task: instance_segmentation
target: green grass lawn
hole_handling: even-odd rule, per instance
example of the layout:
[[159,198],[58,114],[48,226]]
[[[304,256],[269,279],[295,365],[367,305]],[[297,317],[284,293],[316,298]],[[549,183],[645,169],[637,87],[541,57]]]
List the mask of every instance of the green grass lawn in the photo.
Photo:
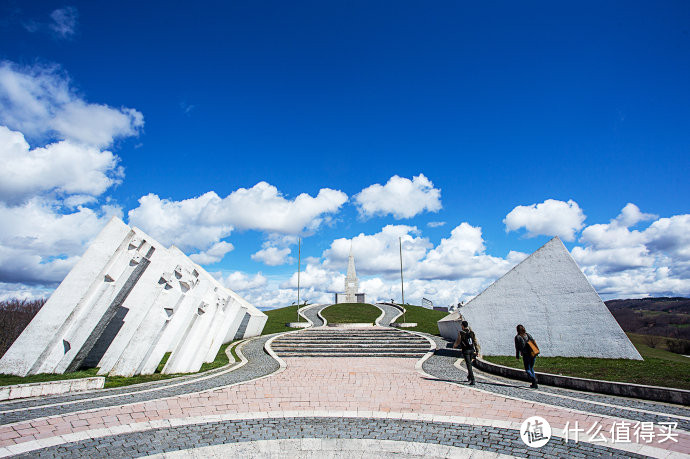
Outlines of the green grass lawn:
[[11,375],[0,374],[0,386],[19,384],[23,384],[71,379],[95,377],[98,370],[97,368],[90,369],[66,374],[39,374],[23,377]]
[[407,328],[404,330],[410,330],[422,332],[434,335],[440,336],[437,324],[437,321],[446,316],[448,313],[441,311],[437,311],[419,306],[411,305],[405,305],[406,312],[404,316],[400,316],[396,321],[401,322],[415,322],[419,325],[413,328]]
[[381,315],[382,311],[378,308],[370,304],[362,303],[340,303],[329,306],[322,310],[321,315],[326,319],[328,323],[374,323],[377,318]]
[[[677,388],[690,390],[690,358],[661,349],[648,347],[643,341],[642,335],[627,334],[645,361],[636,361],[624,359],[573,358],[557,357],[539,357],[536,362],[536,371],[595,379]],[[517,368],[523,368],[521,361],[517,361],[514,356],[484,356],[485,360],[506,366]]]
[[[59,380],[84,378],[97,376],[98,368],[93,368],[86,370],[64,374],[40,374],[23,377],[8,375],[0,375],[0,386],[19,384],[54,381]],[[129,385],[162,380],[181,376],[185,374],[162,374],[161,372],[171,353],[166,353],[154,374],[148,375],[139,375],[131,377],[113,376],[106,376],[105,384],[105,388],[121,387]],[[202,365],[200,372],[208,371],[228,364],[229,360],[225,352],[227,348],[233,344],[233,342],[222,345],[214,361]],[[240,361],[233,347],[231,353],[236,361]]]
[[266,335],[281,332],[296,330],[295,328],[286,327],[285,324],[291,322],[307,322],[301,317],[298,318],[296,305],[286,307],[263,311],[268,317],[267,321],[262,332],[262,335]]

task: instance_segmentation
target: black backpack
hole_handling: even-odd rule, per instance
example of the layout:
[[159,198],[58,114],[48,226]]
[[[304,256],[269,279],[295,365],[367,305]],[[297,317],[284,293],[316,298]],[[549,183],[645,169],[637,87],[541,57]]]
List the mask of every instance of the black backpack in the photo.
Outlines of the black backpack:
[[470,350],[474,351],[475,347],[475,344],[470,330],[464,331],[466,330],[461,330],[460,333],[461,337],[460,346],[462,350]]

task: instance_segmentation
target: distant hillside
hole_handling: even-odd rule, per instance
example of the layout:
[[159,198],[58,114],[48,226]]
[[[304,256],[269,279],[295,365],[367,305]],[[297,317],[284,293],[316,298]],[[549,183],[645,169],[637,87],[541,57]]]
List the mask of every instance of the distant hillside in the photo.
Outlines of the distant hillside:
[[657,298],[629,299],[619,299],[606,301],[605,303],[623,329],[627,332],[690,340],[690,298],[678,297],[661,297]]

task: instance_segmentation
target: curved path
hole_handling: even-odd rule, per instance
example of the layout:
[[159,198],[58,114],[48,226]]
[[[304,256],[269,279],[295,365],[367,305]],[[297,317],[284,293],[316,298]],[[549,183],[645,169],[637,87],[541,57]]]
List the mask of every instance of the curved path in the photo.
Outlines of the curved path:
[[316,305],[308,307],[307,309],[303,309],[300,313],[301,315],[311,321],[314,327],[324,326],[324,321],[320,318],[319,313],[326,307],[331,305],[329,304],[319,304],[321,305]]
[[378,303],[374,305],[384,311],[385,315],[378,323],[383,326],[390,326],[391,323],[396,320],[399,315],[403,314],[401,310],[395,307],[388,304],[382,303]]
[[[248,456],[280,456],[291,446],[295,451],[310,452],[319,457],[344,453],[358,457],[365,453],[388,454],[401,453],[403,457],[468,455],[472,450],[484,453],[475,457],[532,456],[561,456],[680,457],[690,453],[690,434],[687,430],[688,408],[554,389],[530,391],[513,382],[478,374],[475,388],[463,384],[465,372],[455,366],[457,358],[444,349],[427,355],[425,362],[398,358],[285,358],[283,368],[261,349],[268,336],[248,341],[243,350],[250,362],[242,367],[188,384],[110,397],[106,405],[88,405],[100,401],[95,393],[76,404],[33,407],[11,404],[17,411],[4,411],[0,427],[0,455],[24,454],[34,457],[77,457],[98,454],[133,457],[182,450],[173,457],[187,457],[204,452],[220,456],[234,450]],[[641,439],[618,443],[598,442],[581,432],[579,442],[565,442],[563,429],[568,421],[586,428],[598,424],[606,434],[620,422],[652,421],[657,424],[666,420],[680,423],[673,440],[645,442]],[[529,449],[518,435],[522,421],[531,415],[543,416],[551,425],[555,436],[541,449]],[[440,347],[446,343],[440,338],[431,337]],[[12,420],[11,413],[23,416],[22,421]],[[661,429],[653,431],[661,438]]]

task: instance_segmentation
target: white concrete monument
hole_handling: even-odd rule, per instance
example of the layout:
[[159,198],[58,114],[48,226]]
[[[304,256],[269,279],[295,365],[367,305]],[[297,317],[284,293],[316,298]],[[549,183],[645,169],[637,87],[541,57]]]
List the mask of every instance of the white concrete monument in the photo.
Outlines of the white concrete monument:
[[335,303],[365,303],[365,293],[358,293],[359,287],[359,283],[356,274],[354,258],[352,251],[352,247],[351,245],[348,260],[348,265],[347,274],[344,282],[345,292],[344,294],[337,293],[335,299]]
[[488,355],[515,355],[514,340],[517,324],[523,324],[539,345],[542,356],[618,358],[642,360],[641,356],[625,334],[560,240],[555,237],[458,310],[437,322],[442,337],[455,340],[462,319],[467,320],[474,331],[481,346],[482,353]]
[[214,360],[222,344],[233,340],[259,335],[268,317],[232,291],[226,288],[174,246],[167,249],[137,228],[131,228],[117,218],[112,218],[27,327],[0,360],[0,373],[23,376],[40,373],[63,373],[85,368],[99,367],[99,374],[128,376],[154,373],[166,352],[172,352],[162,372],[168,374],[198,371],[203,363]]

